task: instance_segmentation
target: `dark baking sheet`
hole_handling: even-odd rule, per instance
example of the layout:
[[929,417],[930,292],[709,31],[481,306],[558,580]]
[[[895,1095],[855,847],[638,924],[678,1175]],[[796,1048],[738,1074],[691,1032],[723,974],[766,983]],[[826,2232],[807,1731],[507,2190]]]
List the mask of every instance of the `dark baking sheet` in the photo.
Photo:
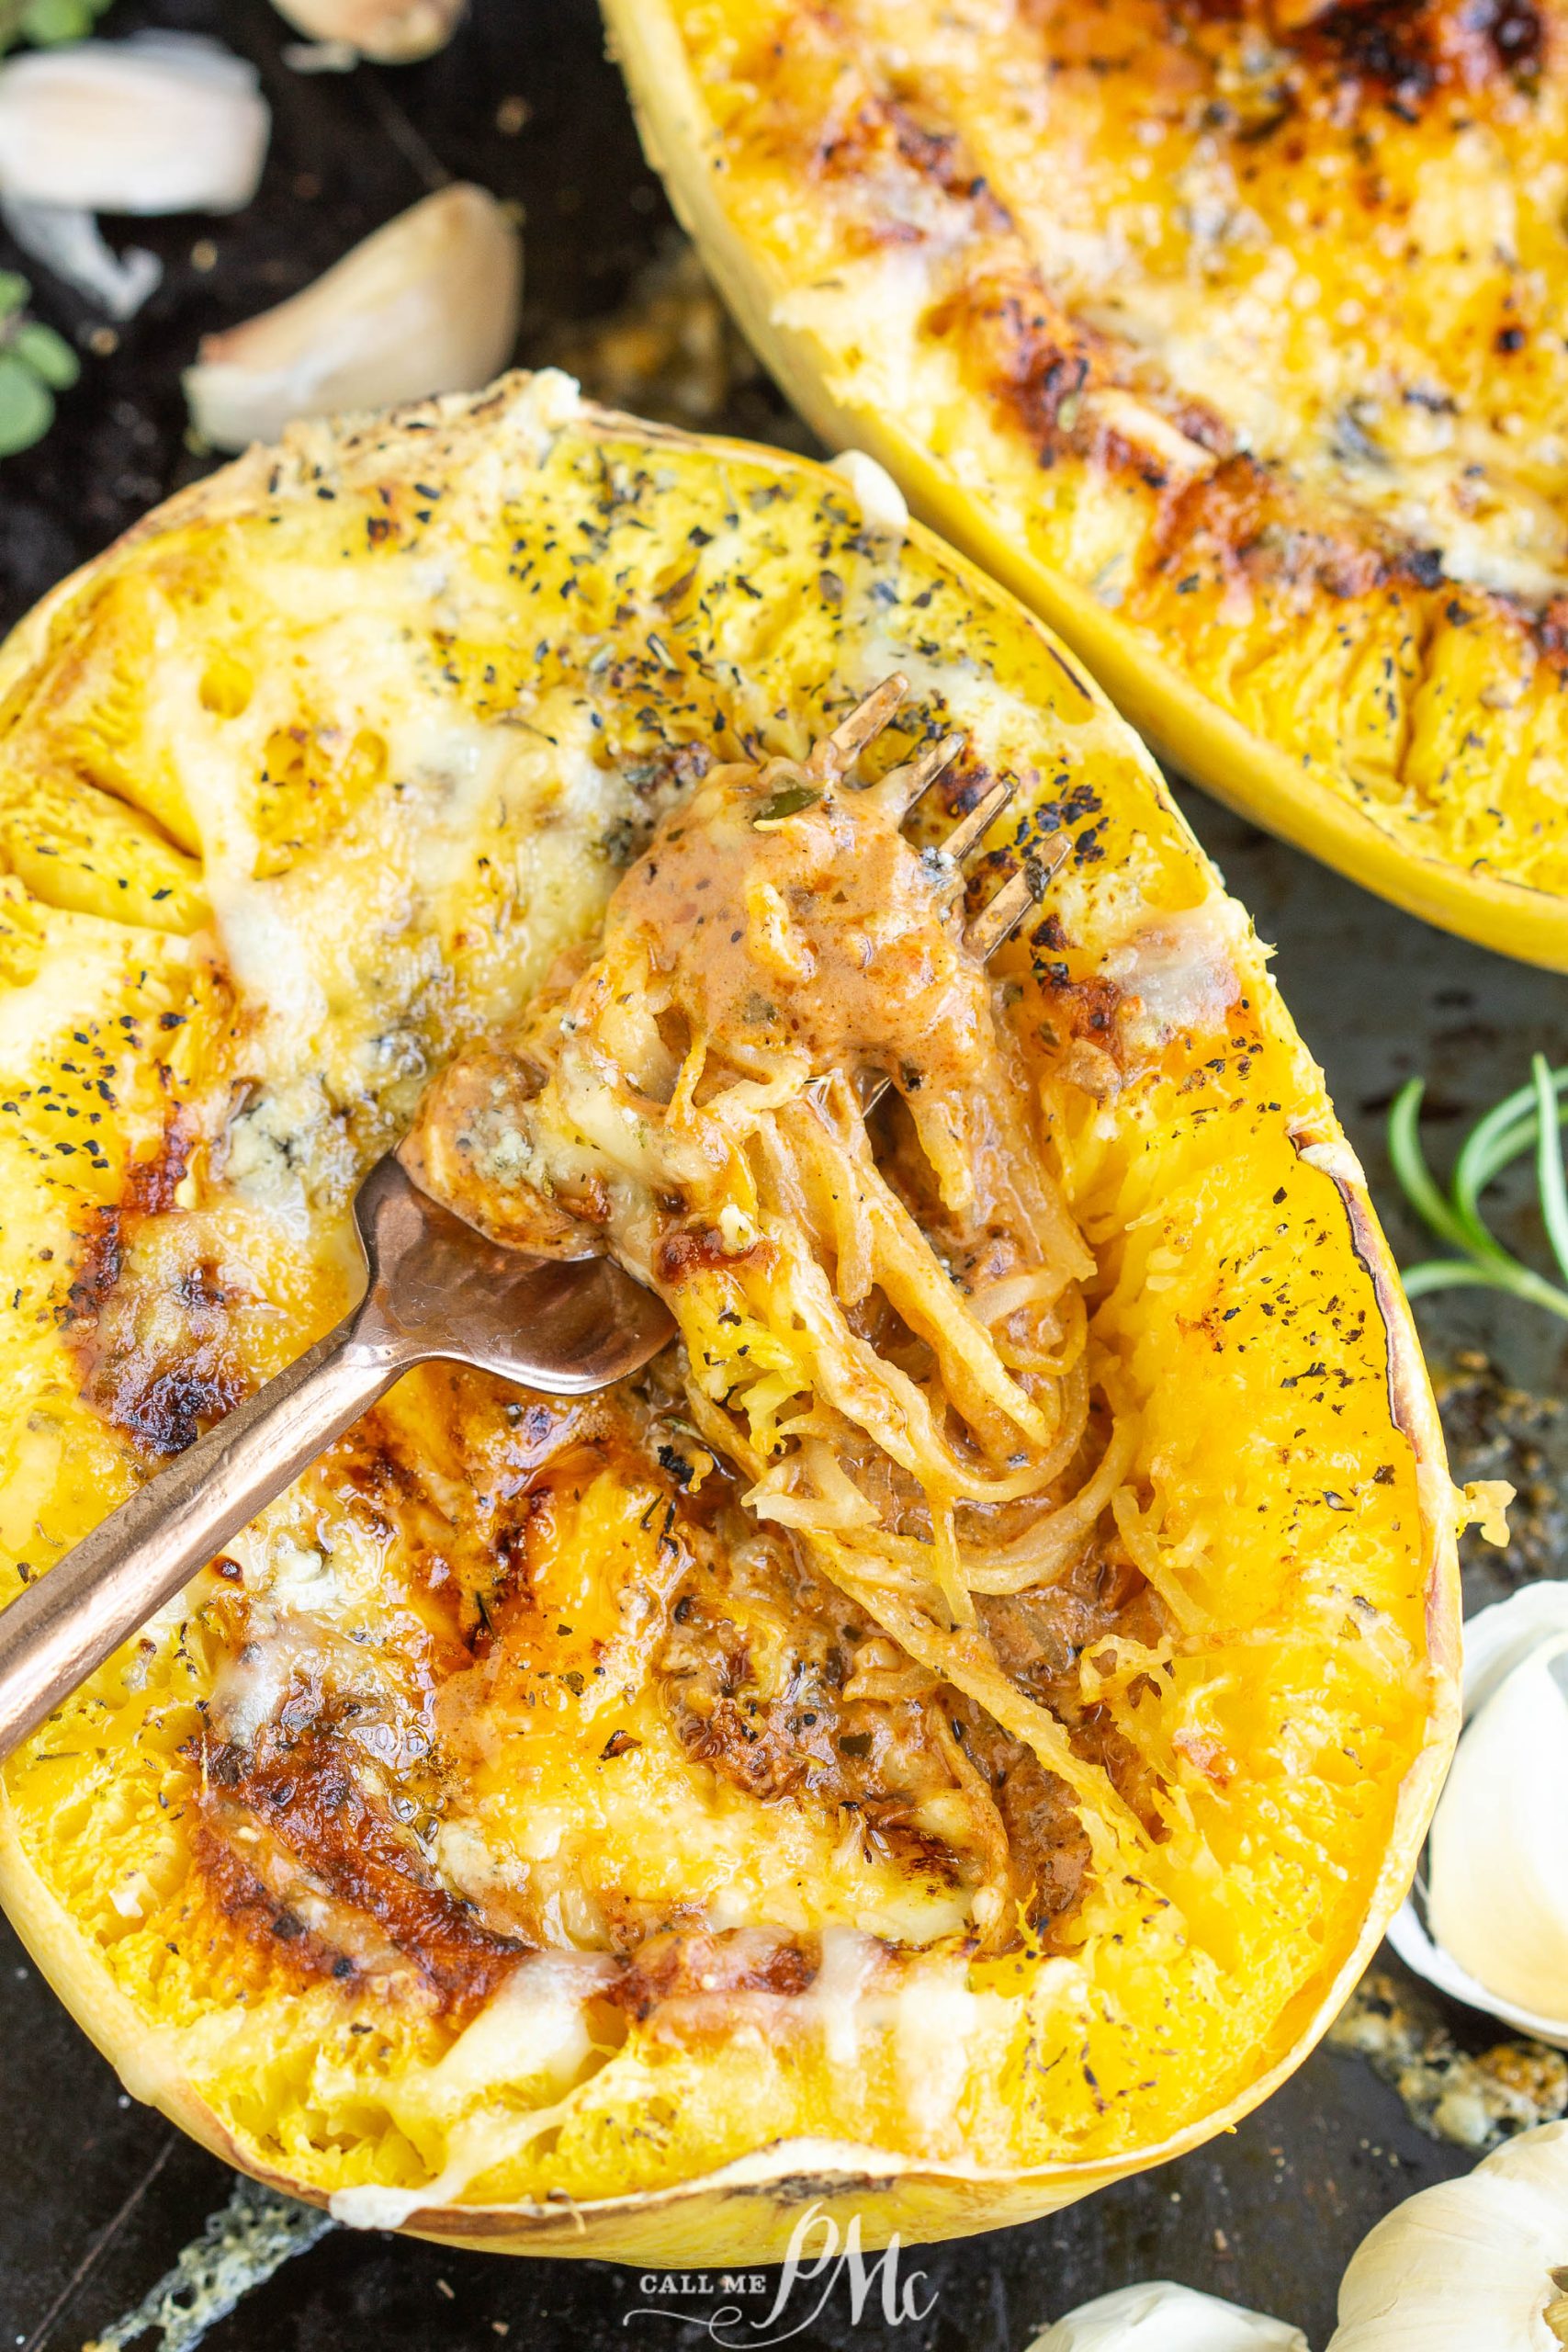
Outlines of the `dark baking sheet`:
[[[48,585],[209,462],[187,446],[179,376],[200,333],[246,316],[304,283],[367,231],[447,176],[474,177],[526,209],[527,288],[521,358],[596,360],[599,324],[671,250],[668,209],[641,156],[591,0],[480,0],[450,49],[421,68],[303,77],[280,62],[289,34],[264,0],[118,0],[106,30],[152,23],[218,33],[261,65],[275,110],[275,138],[261,198],[237,220],[107,224],[112,238],[153,245],[169,266],[163,288],[110,353],[92,352],[47,444],[0,467],[0,618],[8,626]],[[1472,2159],[1417,2132],[1397,2098],[1358,2060],[1321,2052],[1236,2134],[1038,2224],[906,2256],[902,2272],[925,2316],[890,2325],[876,2290],[857,2320],[846,2278],[811,2319],[820,2287],[800,2290],[785,2320],[797,2346],[1011,2352],[1045,2319],[1114,2285],[1162,2275],[1281,2314],[1325,2342],[1340,2269],[1371,2222],[1413,2189],[1465,2168]],[[1406,1255],[1420,1242],[1391,1194],[1381,1132],[1391,1092],[1414,1069],[1428,1074],[1437,1151],[1525,1070],[1532,1049],[1563,1055],[1563,983],[1453,942],[1400,915],[1190,793],[1190,819],[1279,954],[1277,971]],[[72,2352],[132,2310],[230,2195],[233,2177],[149,2111],[132,2104],[0,1926],[0,2352]],[[637,2270],[464,2255],[337,2229],[286,2264],[203,2338],[210,2351],[493,2352],[502,2344],[596,2347],[703,2342],[672,2313],[712,2314],[722,2299],[696,2283],[650,2298]],[[1435,1362],[1472,1351],[1455,1425],[1492,1468],[1518,1470],[1516,1442],[1494,1433],[1486,1355],[1517,1383],[1548,1396],[1562,1385],[1562,1327],[1477,1292],[1430,1303],[1422,1318]],[[674,311],[670,367],[646,395],[696,422],[807,447],[809,439],[768,385],[698,317],[694,361]],[[1551,1561],[1558,1536],[1551,1473],[1556,1430],[1549,1415],[1526,1465],[1540,1488],[1532,1539],[1521,1552],[1476,1570],[1475,1600]],[[82,342],[102,320],[35,271],[39,311]],[[756,2342],[773,2280],[728,2335]],[[1540,1247],[1522,1193],[1509,1238]],[[1494,2036],[1453,2010],[1449,2022],[1475,2047]]]

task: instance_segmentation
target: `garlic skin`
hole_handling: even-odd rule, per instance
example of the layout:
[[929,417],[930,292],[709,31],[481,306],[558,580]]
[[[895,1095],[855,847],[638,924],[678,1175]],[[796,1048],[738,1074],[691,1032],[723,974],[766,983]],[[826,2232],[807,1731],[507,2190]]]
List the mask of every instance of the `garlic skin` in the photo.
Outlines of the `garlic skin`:
[[[1294,2326],[1168,2281],[1152,2281],[1114,2290],[1065,2314],[1032,2340],[1026,2352],[1308,2352],[1307,2338]],[[1479,2344],[1467,2347],[1467,2352],[1480,2352]]]
[[462,184],[443,189],[386,224],[291,300],[224,334],[204,338],[184,381],[194,426],[210,444],[228,450],[274,439],[294,419],[390,406],[440,393],[479,390],[502,368],[515,340],[521,300],[523,245],[514,225],[487,191]]
[[1552,1580],[1525,1587],[1508,1600],[1481,1612],[1464,1627],[1466,1724],[1435,1815],[1427,1850],[1425,1915],[1408,1901],[1390,1927],[1389,1939],[1401,1959],[1440,1989],[1539,2039],[1568,2049],[1568,1822],[1562,1793],[1568,1781],[1568,1582]]
[[274,0],[281,15],[300,32],[323,44],[341,45],[371,61],[382,63],[408,63],[430,56],[448,43],[466,11],[466,0]]
[[118,254],[107,244],[94,213],[79,208],[35,204],[0,194],[0,220],[23,253],[42,265],[114,320],[123,322],[135,315],[162,282],[163,263],[150,251],[132,245]]
[[155,33],[113,42],[96,40],[24,53],[0,66],[0,194],[24,204],[148,216],[191,211],[231,212],[249,204],[258,187],[270,133],[270,115],[254,68],[213,41],[196,36]]
[[1340,2285],[1337,2326],[1326,2352],[1560,2352],[1568,2336],[1568,2314],[1547,2312],[1564,2300],[1553,2275],[1568,2258],[1568,2123],[1555,2122],[1520,2135],[1492,2153],[1467,2177],[1436,2185],[1397,2207],[1377,2224],[1353,2256]]

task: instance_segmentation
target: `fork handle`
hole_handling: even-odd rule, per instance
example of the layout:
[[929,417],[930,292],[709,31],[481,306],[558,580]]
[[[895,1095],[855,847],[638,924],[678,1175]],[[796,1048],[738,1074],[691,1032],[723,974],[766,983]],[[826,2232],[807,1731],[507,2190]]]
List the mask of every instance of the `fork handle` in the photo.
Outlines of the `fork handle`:
[[409,1351],[386,1339],[355,1335],[364,1312],[359,1308],[161,1470],[0,1613],[0,1758],[4,1758],[98,1667],[391,1385],[411,1362]]

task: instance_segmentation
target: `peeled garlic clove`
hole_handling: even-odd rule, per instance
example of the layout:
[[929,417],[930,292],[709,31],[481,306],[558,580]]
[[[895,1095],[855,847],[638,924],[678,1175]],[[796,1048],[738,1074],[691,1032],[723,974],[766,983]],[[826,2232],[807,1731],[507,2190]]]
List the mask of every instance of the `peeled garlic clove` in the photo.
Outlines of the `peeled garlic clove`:
[[1491,2154],[1469,2176],[1438,2184],[1405,2200],[1377,2224],[1354,2255],[1340,2284],[1337,2327],[1326,2352],[1551,2352],[1565,2340],[1562,2324],[1548,2320],[1562,2293],[1556,2280],[1568,2245],[1568,2123],[1555,2122],[1521,2134]]
[[320,43],[342,44],[373,62],[387,63],[412,62],[433,54],[450,40],[465,11],[466,0],[275,0],[279,11],[296,28]]
[[1425,1909],[1408,1900],[1389,1928],[1389,1941],[1408,1966],[1450,1995],[1541,2040],[1568,2047],[1568,1826],[1561,1798],[1568,1759],[1568,1580],[1543,1580],[1478,1613],[1464,1625],[1466,1724],[1436,1814],[1427,1850]]
[[505,365],[515,339],[521,300],[522,249],[519,232],[493,198],[478,187],[458,184],[426,198],[371,235],[310,287],[279,306],[224,334],[205,338],[184,382],[194,424],[210,444],[229,450],[276,438],[291,419],[392,405],[440,393],[479,390]]
[[842,450],[829,461],[832,468],[848,482],[859,506],[863,529],[885,541],[900,544],[908,533],[909,519],[908,505],[900,490],[879,462],[864,451],[852,447]]
[[1436,1813],[1428,1849],[1427,1921],[1432,1937],[1492,1995],[1568,2027],[1568,1633],[1540,1644],[1512,1669],[1464,1730]]
[[1168,2281],[1153,2281],[1119,2290],[1100,2297],[1063,2316],[1034,2339],[1027,2352],[1308,2352],[1307,2341],[1302,2332],[1287,2324]]
[[0,67],[0,193],[25,203],[141,215],[239,209],[255,195],[266,151],[271,119],[254,68],[212,41],[195,36],[149,34],[117,42],[92,40],[20,55]]

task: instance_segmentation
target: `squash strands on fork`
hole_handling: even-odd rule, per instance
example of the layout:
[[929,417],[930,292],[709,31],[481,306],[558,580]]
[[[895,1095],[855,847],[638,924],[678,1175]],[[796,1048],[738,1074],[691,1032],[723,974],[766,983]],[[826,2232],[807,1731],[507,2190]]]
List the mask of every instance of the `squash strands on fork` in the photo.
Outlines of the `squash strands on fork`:
[[[1321,2031],[1403,1891],[1454,1730],[1453,1498],[1408,1317],[1358,1170],[1250,933],[1127,727],[1024,609],[876,494],[874,479],[595,412],[550,375],[375,421],[302,429],[182,495],[46,602],[3,655],[3,1571],[13,1590],[344,1309],[354,1187],[399,1136],[467,1215],[538,1247],[612,1249],[671,1299],[681,1337],[646,1374],[601,1397],[562,1401],[440,1364],[412,1374],[30,1741],[6,1770],[0,1894],[39,1963],[131,2086],[236,2164],[356,2222],[521,2250],[705,2260],[776,2255],[814,2199],[880,2239],[960,2233],[1040,2212],[1218,2131],[1265,2094]],[[973,909],[1029,855],[1068,848],[1041,908],[986,967],[962,942],[961,877],[939,844],[1004,779],[1015,796],[971,855]],[[862,742],[824,752],[864,697],[896,673]],[[897,772],[937,775],[912,811]]]
[[1568,968],[1564,593],[1568,588],[1568,250],[1562,226],[1568,107],[1568,18],[1560,6],[1343,5],[1043,0],[604,0],[650,153],[722,290],[791,397],[829,441],[874,451],[919,509],[1057,628],[1157,749],[1222,798],[1400,905],[1500,951]]

